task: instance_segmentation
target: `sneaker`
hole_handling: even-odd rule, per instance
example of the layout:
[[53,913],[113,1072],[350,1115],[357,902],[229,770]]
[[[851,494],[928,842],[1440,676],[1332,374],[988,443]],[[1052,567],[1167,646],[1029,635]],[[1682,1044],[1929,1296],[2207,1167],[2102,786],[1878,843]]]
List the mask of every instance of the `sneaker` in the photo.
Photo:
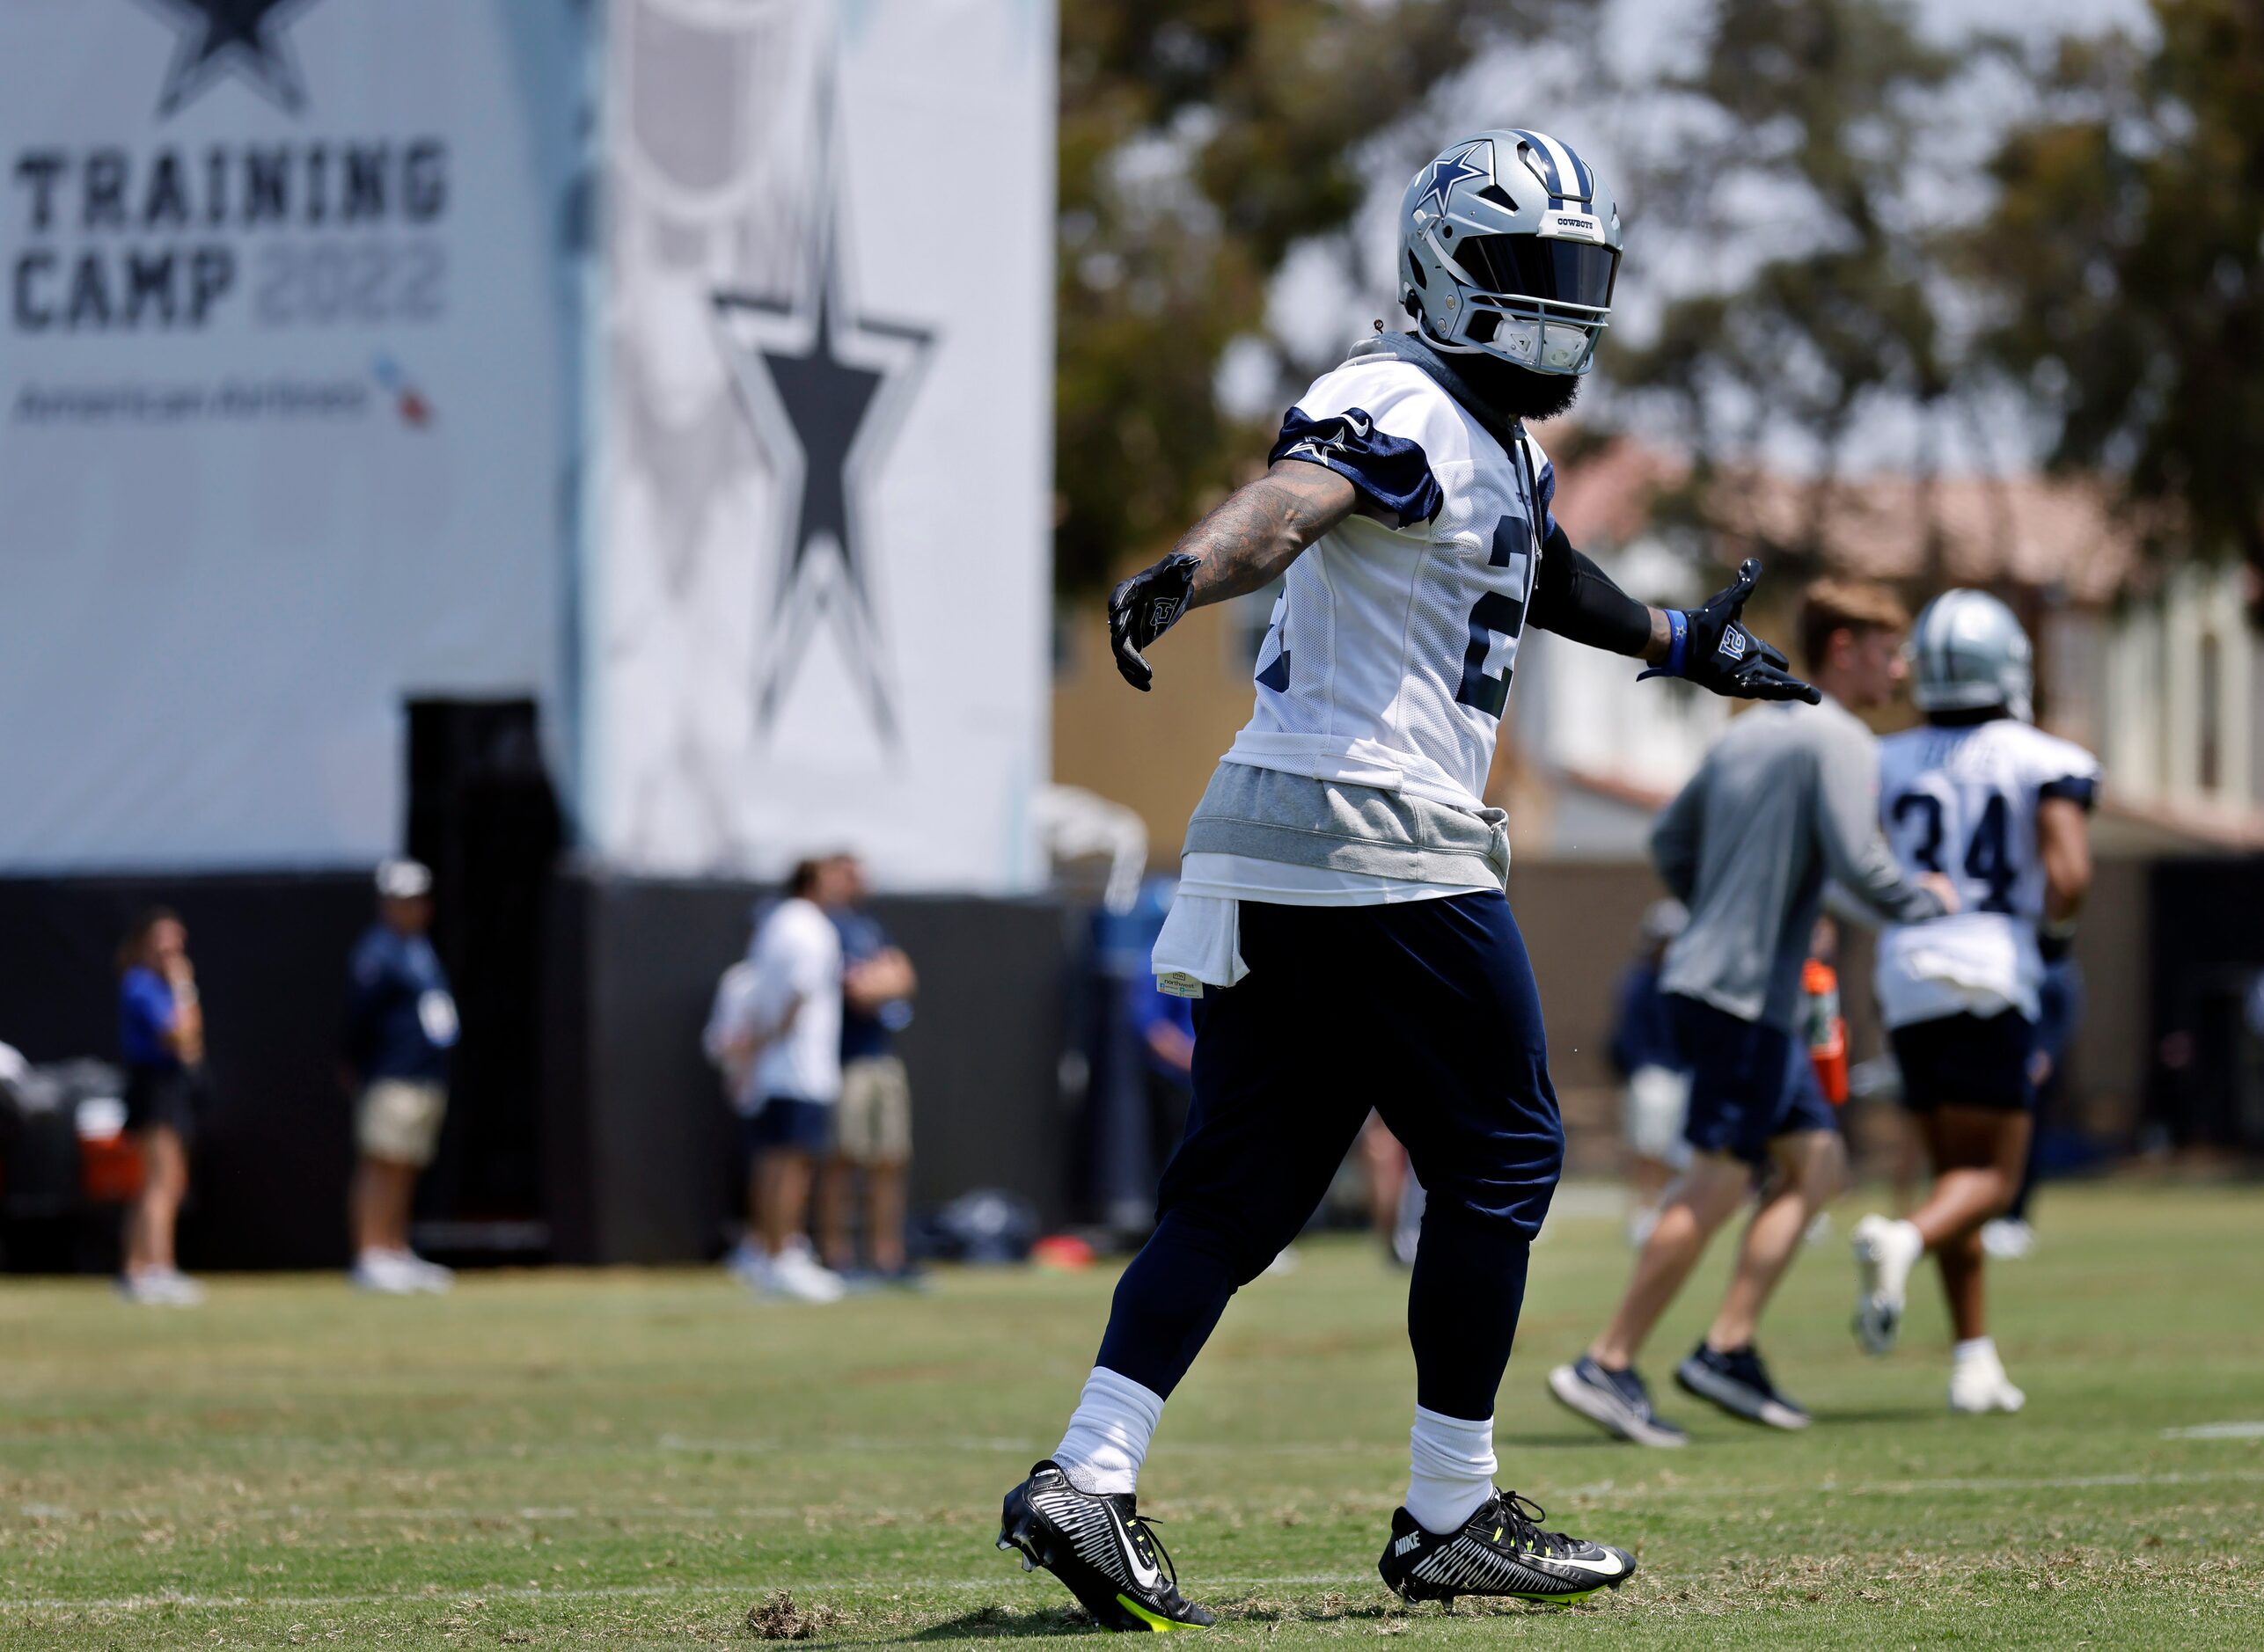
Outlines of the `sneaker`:
[[432,1262],[407,1249],[393,1253],[397,1265],[417,1290],[429,1294],[444,1294],[451,1289],[455,1279],[454,1271],[445,1266]]
[[2032,1254],[2036,1245],[2036,1234],[2032,1225],[2023,1218],[2006,1217],[1989,1221],[1982,1227],[1982,1240],[1985,1253],[1989,1258],[2006,1261],[2025,1259]]
[[1702,1344],[1676,1368],[1676,1383],[1686,1392],[1710,1401],[1737,1416],[1786,1430],[1805,1429],[1812,1421],[1804,1407],[1776,1388],[1755,1349],[1751,1346],[1732,1352],[1719,1352]]
[[1426,1531],[1403,1508],[1394,1511],[1391,1539],[1378,1562],[1385,1583],[1407,1601],[1435,1599],[1450,1603],[1459,1596],[1503,1597],[1565,1605],[1623,1583],[1637,1568],[1628,1552],[1540,1529],[1544,1510],[1515,1494],[1496,1491],[1456,1532],[1443,1536]]
[[1950,1409],[1957,1414],[1983,1414],[1992,1413],[2018,1413],[2025,1405],[2026,1394],[2010,1382],[2000,1361],[1994,1357],[1965,1361],[1954,1367],[1948,1394]]
[[355,1289],[377,1294],[411,1295],[419,1293],[423,1288],[415,1274],[403,1264],[403,1253],[374,1250],[359,1253],[349,1276]]
[[1904,1310],[1909,1275],[1923,1253],[1923,1242],[1913,1224],[1873,1214],[1864,1217],[1855,1227],[1853,1250],[1859,1276],[1855,1328],[1866,1352],[1883,1355],[1895,1345]]
[[1671,1448],[1686,1446],[1689,1437],[1683,1430],[1657,1416],[1644,1382],[1632,1369],[1614,1372],[1602,1368],[1592,1356],[1583,1356],[1579,1361],[1556,1368],[1548,1378],[1550,1391],[1559,1401],[1620,1438],[1647,1446]]
[[206,1293],[202,1286],[172,1268],[141,1269],[121,1276],[119,1286],[121,1294],[135,1305],[168,1307],[192,1307],[202,1305]]
[[1048,1459],[1034,1466],[1029,1477],[1004,1498],[998,1548],[1021,1551],[1026,1572],[1043,1567],[1052,1572],[1103,1626],[1116,1631],[1159,1633],[1209,1626],[1217,1621],[1213,1612],[1188,1601],[1178,1590],[1174,1566],[1145,1518],[1138,1515],[1133,1494],[1095,1495],[1078,1489],[1058,1465]]
[[732,1278],[751,1288],[759,1289],[766,1282],[768,1265],[767,1254],[749,1238],[742,1238],[722,1258],[722,1266]]
[[809,1250],[789,1246],[770,1261],[766,1288],[771,1293],[803,1302],[823,1304],[837,1302],[847,1292],[842,1278],[823,1266]]

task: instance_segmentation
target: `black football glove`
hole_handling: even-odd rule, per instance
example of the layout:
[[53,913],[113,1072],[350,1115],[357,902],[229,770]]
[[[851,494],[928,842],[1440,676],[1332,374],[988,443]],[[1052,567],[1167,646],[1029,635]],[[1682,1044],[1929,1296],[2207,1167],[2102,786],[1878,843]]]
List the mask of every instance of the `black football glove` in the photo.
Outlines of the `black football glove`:
[[1143,692],[1150,690],[1153,673],[1142,652],[1169,628],[1186,609],[1193,576],[1201,559],[1191,552],[1176,552],[1118,584],[1109,596],[1108,614],[1112,651],[1117,669],[1127,682]]
[[1724,696],[1752,699],[1821,701],[1820,691],[1788,673],[1785,655],[1739,623],[1742,609],[1757,583],[1762,567],[1757,559],[1745,559],[1733,582],[1700,606],[1674,614],[1676,634],[1667,662],[1641,674],[1643,677],[1676,675]]

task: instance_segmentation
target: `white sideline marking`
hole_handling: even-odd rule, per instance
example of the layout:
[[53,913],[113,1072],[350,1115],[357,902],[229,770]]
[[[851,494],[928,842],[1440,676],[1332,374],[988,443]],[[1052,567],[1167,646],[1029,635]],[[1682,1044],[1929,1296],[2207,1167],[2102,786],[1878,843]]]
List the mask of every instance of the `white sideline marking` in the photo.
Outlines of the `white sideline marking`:
[[[409,1604],[447,1609],[484,1600],[546,1601],[716,1597],[760,1597],[782,1586],[796,1591],[967,1591],[1015,1588],[1022,1582],[1022,1573],[1013,1571],[994,1579],[821,1579],[744,1584],[626,1585],[556,1589],[506,1587],[443,1590],[433,1585],[389,1593],[281,1597],[150,1595],[104,1598],[0,1598],[0,1612],[136,1612],[171,1608],[202,1611],[224,1611],[261,1608],[295,1610],[341,1606]],[[1358,1583],[1374,1580],[1373,1573],[1226,1576],[1205,1580],[1205,1588]]]
[[2170,1486],[2211,1482],[2264,1482],[2264,1471],[2199,1471],[2036,1478],[1953,1478],[1840,1484],[1829,1481],[1810,1486],[1714,1485],[1696,1483],[1665,1486],[1623,1486],[1610,1480],[1570,1489],[1559,1495],[1579,1499],[1608,1498],[1638,1499],[1668,1495],[1736,1496],[1813,1495],[1833,1496],[1899,1495],[1965,1491],[2026,1490],[2063,1490],[2100,1488]]
[[2235,1421],[2163,1429],[2161,1436],[2165,1439],[2205,1440],[2264,1438],[2264,1421]]

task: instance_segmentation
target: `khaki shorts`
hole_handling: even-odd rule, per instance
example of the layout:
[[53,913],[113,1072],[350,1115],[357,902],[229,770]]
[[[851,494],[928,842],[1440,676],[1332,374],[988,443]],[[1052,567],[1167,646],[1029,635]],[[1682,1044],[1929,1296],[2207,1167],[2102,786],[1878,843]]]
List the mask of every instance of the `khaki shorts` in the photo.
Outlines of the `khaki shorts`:
[[909,1082],[903,1062],[894,1055],[858,1058],[844,1064],[839,1100],[835,1107],[835,1152],[842,1158],[861,1164],[896,1165],[908,1162],[912,1150]]
[[357,1103],[356,1141],[362,1153],[369,1157],[423,1168],[434,1157],[447,1102],[446,1088],[439,1083],[378,1078],[365,1087]]

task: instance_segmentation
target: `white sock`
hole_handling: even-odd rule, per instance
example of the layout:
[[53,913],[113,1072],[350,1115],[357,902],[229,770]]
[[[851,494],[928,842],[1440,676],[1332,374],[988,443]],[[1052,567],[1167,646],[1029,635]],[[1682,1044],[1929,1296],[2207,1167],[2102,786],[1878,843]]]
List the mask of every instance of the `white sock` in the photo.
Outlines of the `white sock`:
[[1992,1337],[1984,1336],[1955,1341],[1953,1349],[1953,1368],[1961,1371],[1974,1364],[1996,1364],[1999,1361]]
[[1411,1517],[1427,1531],[1441,1536],[1455,1532],[1493,1493],[1498,1464],[1492,1444],[1493,1420],[1472,1421],[1452,1417],[1417,1406],[1410,1436],[1410,1480],[1403,1504]]
[[1079,1489],[1103,1495],[1134,1492],[1137,1476],[1162,1412],[1164,1399],[1119,1373],[1095,1366],[1089,1376],[1065,1435],[1051,1458]]

